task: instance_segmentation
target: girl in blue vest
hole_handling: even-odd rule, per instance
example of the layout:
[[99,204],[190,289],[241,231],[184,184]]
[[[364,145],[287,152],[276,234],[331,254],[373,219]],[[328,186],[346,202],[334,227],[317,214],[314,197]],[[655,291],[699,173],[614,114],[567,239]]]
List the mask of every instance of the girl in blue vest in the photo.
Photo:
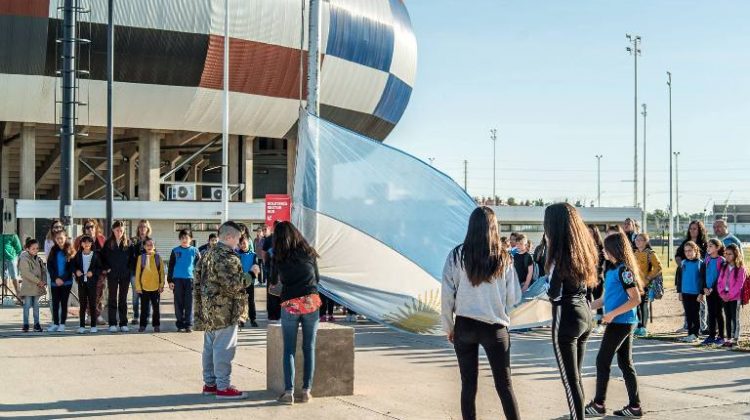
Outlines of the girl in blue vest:
[[66,234],[65,231],[58,231],[54,237],[54,245],[51,249],[47,258],[48,262],[47,266],[51,285],[52,304],[53,314],[53,323],[47,330],[51,332],[64,332],[68,309],[68,300],[71,292],[73,281],[73,259],[75,255],[75,251]]
[[[253,245],[248,236],[243,234],[240,239],[239,248],[236,252],[240,259],[243,267],[243,271],[251,276],[252,282],[246,289],[248,296],[248,318],[252,327],[258,327],[256,320],[256,307],[254,295],[255,281],[260,271],[260,268],[258,264],[258,259],[252,247]],[[244,323],[241,322],[240,326],[244,327]]]
[[715,345],[724,345],[724,329],[723,302],[716,287],[720,272],[725,260],[723,256],[724,252],[724,244],[719,240],[714,238],[708,241],[707,252],[704,262],[705,270],[704,283],[702,287],[707,305],[708,317],[708,335],[701,344],[706,346]]
[[612,361],[616,353],[618,366],[622,372],[629,399],[628,405],[619,410],[614,411],[613,415],[621,417],[640,418],[643,414],[640,404],[636,372],[632,357],[633,333],[638,321],[637,308],[641,301],[642,285],[637,263],[630,241],[622,232],[608,236],[604,241],[605,258],[611,263],[604,276],[604,295],[592,303],[592,309],[603,307],[605,311],[601,321],[606,325],[596,362],[597,374],[595,399],[586,406],[586,416],[606,416],[605,402]]
[[688,241],[684,246],[685,259],[682,260],[677,270],[675,282],[677,291],[679,298],[682,302],[688,325],[688,335],[680,341],[690,343],[697,342],[700,331],[700,303],[703,299],[703,288],[705,273],[705,265],[700,258],[700,249],[696,243],[692,241]]

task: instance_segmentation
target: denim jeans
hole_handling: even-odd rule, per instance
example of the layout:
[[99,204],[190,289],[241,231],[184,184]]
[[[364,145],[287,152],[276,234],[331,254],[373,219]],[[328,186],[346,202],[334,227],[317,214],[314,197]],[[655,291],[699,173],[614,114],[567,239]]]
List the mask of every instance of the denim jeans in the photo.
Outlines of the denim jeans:
[[130,283],[132,294],[132,303],[134,316],[132,317],[137,321],[140,317],[140,295],[137,293],[135,285],[136,278],[135,275],[131,275],[130,279]]
[[283,366],[285,386],[285,390],[292,393],[294,389],[295,371],[295,356],[297,345],[298,326],[302,324],[302,348],[304,361],[303,378],[303,389],[311,390],[313,380],[315,364],[315,345],[316,335],[319,324],[319,312],[317,311],[304,315],[292,315],[282,308],[281,313],[281,321],[283,340]]
[[33,307],[33,313],[34,325],[39,324],[39,296],[25,296],[23,299],[24,304],[23,307],[23,325],[25,326],[29,325],[29,309]]
[[193,279],[182,279],[174,278],[174,301],[176,324],[177,329],[184,329],[193,326]]
[[202,356],[203,374],[203,378],[205,385],[211,386],[216,385],[219,390],[226,390],[231,385],[231,378],[232,362],[234,358],[236,350],[238,334],[238,326],[234,325],[223,329],[204,332],[204,344]]

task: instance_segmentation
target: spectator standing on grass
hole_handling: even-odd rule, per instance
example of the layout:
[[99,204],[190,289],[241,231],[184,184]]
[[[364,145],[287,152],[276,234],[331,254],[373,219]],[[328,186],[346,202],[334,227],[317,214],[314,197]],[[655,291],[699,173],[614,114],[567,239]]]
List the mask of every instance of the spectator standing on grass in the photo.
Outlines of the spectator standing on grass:
[[52,325],[48,329],[49,332],[64,332],[67,318],[68,306],[68,301],[72,287],[73,281],[73,259],[75,255],[75,251],[65,232],[60,230],[55,237],[55,244],[50,251],[47,267],[49,276],[51,280],[53,321]]
[[638,325],[633,334],[638,337],[644,337],[648,335],[647,327],[650,315],[650,304],[649,291],[652,281],[662,274],[662,268],[661,263],[658,257],[651,247],[649,234],[641,233],[636,236],[636,250],[634,254],[636,260],[639,277],[641,281],[639,290],[642,292],[640,303],[637,308]]
[[[593,302],[592,308],[604,307],[603,322],[606,326],[596,361],[596,396],[586,407],[586,416],[606,416],[605,403],[612,361],[616,353],[618,365],[623,375],[629,399],[629,404],[613,413],[616,417],[639,418],[643,415],[638,391],[637,376],[632,357],[633,340],[632,336],[635,326],[638,322],[637,309],[644,295],[640,275],[641,270],[634,254],[629,240],[623,233],[608,236],[604,241],[604,250],[606,258],[613,266],[605,272],[604,296]],[[644,240],[640,234],[635,241],[643,245]]]
[[238,324],[245,321],[247,314],[247,300],[246,289],[251,280],[243,271],[241,261],[235,252],[240,240],[241,228],[236,222],[228,221],[220,226],[218,234],[218,243],[207,251],[198,262],[195,271],[195,328],[200,331],[204,331],[204,343],[202,355],[204,395],[215,395],[217,399],[247,399],[247,393],[237,390],[231,383],[232,362],[235,356],[238,338]]
[[174,292],[174,303],[177,332],[192,332],[193,322],[194,270],[201,256],[199,250],[192,245],[192,232],[188,229],[184,229],[179,232],[178,237],[180,245],[174,248],[171,252],[168,269],[168,282],[170,290]]
[[19,270],[22,281],[21,287],[19,295],[23,300],[23,332],[28,332],[30,327],[29,320],[29,310],[33,308],[33,330],[36,332],[43,332],[40,324],[39,305],[39,298],[46,294],[48,273],[44,261],[38,256],[39,244],[36,239],[29,239],[26,243],[25,251],[22,252],[19,259]]
[[714,222],[713,227],[714,232],[718,239],[722,241],[726,247],[733,244],[742,249],[742,243],[736,236],[729,232],[728,227],[726,220],[722,219],[719,219]]
[[82,334],[86,332],[86,313],[88,309],[89,314],[91,333],[98,333],[97,325],[96,308],[97,285],[102,269],[100,254],[94,248],[95,239],[89,235],[84,235],[78,239],[79,248],[73,261],[73,268],[78,288],[80,306],[79,315],[79,326],[78,333]]
[[155,248],[155,244],[153,238],[145,238],[143,242],[145,253],[139,256],[136,266],[136,283],[135,281],[136,292],[141,296],[141,307],[139,323],[139,332],[144,332],[147,326],[148,320],[151,310],[153,310],[152,321],[152,325],[155,333],[160,332],[160,297],[163,290],[166,272],[163,261]]
[[441,291],[441,318],[443,328],[456,353],[461,377],[461,411],[464,419],[477,419],[475,398],[476,399],[479,366],[478,351],[480,344],[484,349],[491,368],[497,394],[500,398],[506,419],[520,419],[519,407],[512,386],[510,360],[510,336],[508,329],[511,321],[509,315],[510,310],[521,301],[521,290],[512,258],[502,247],[497,228],[497,218],[490,207],[479,207],[472,212],[463,244],[453,249],[446,259],[443,271]]
[[132,255],[131,243],[125,232],[125,224],[120,221],[115,221],[112,226],[110,236],[101,252],[103,265],[107,275],[107,281],[108,297],[107,302],[108,310],[109,332],[129,332],[127,299],[131,271],[130,264]]
[[529,254],[528,249],[529,242],[527,237],[523,234],[516,234],[516,252],[513,256],[513,263],[523,294],[530,287],[533,276],[533,257]]
[[[250,276],[251,280],[250,284],[246,289],[248,296],[248,317],[252,327],[258,327],[256,320],[257,316],[256,311],[255,295],[254,291],[255,287],[255,282],[260,272],[260,268],[258,265],[258,260],[256,255],[250,247],[251,243],[250,239],[244,235],[240,238],[239,247],[236,252],[240,259],[243,267],[243,272]],[[244,327],[244,322],[241,322],[239,326]]]
[[587,343],[592,327],[592,317],[586,290],[596,285],[598,256],[596,247],[592,238],[576,209],[567,202],[550,205],[545,211],[544,224],[545,233],[548,239],[547,264],[550,286],[548,293],[552,306],[552,340],[554,353],[560,372],[571,417],[575,419],[583,419],[585,402],[581,374]]
[[311,401],[315,364],[315,346],[317,330],[319,325],[318,311],[321,305],[317,287],[320,279],[317,262],[319,255],[307,242],[300,231],[289,222],[280,222],[275,226],[273,236],[273,255],[274,265],[273,274],[269,283],[282,283],[281,302],[281,323],[283,342],[283,366],[285,391],[278,399],[279,403],[294,404],[295,362],[298,330],[300,325],[302,330],[303,373],[303,386],[301,402],[305,403]]
[[705,258],[707,252],[708,244],[707,231],[705,226],[702,221],[694,220],[689,225],[686,237],[677,249],[675,253],[675,261],[679,267],[681,261],[685,259],[684,247],[687,242],[691,241],[697,244],[700,250],[700,258]]
[[682,303],[687,321],[687,336],[680,341],[691,343],[697,341],[700,331],[700,321],[699,317],[700,307],[700,301],[703,300],[703,291],[702,287],[705,273],[705,266],[703,262],[699,257],[700,253],[700,249],[696,243],[689,241],[684,245],[685,258],[677,269],[675,283],[679,298]]
[[133,316],[131,324],[138,324],[140,321],[140,301],[141,295],[137,293],[135,282],[137,270],[136,265],[141,255],[145,254],[145,246],[144,246],[146,239],[151,237],[152,233],[152,229],[149,220],[140,220],[137,228],[136,235],[131,241],[130,270],[130,281]]
[[[587,227],[590,234],[594,241],[598,256],[597,271],[597,282],[595,286],[588,289],[589,295],[588,297],[590,301],[593,301],[600,298],[603,294],[604,269],[605,265],[605,259],[603,249],[603,242],[601,234],[597,226],[590,223]],[[603,308],[601,307],[596,309],[596,316],[597,326],[591,331],[596,334],[600,334],[604,332],[604,327],[601,320],[603,315]]]
[[747,281],[748,273],[744,263],[744,259],[742,248],[733,243],[726,247],[725,254],[726,261],[721,270],[717,284],[717,288],[724,303],[724,312],[726,319],[725,323],[727,336],[723,346],[728,347],[732,347],[738,343],[741,335],[741,300],[744,283]]
[[725,263],[725,259],[721,256],[725,250],[724,244],[716,238],[713,238],[708,241],[708,253],[704,261],[705,270],[703,288],[708,314],[708,335],[702,343],[702,345],[723,345],[725,341],[724,328],[723,303],[716,285],[722,268]]

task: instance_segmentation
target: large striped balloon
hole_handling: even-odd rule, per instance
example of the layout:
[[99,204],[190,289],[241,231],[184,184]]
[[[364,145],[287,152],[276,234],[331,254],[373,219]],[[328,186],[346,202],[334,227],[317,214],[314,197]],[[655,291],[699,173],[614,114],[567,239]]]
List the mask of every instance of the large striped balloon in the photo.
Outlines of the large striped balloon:
[[[223,0],[116,0],[115,105],[115,126],[217,132],[221,131],[221,90],[223,82]],[[416,42],[406,8],[401,0],[330,0],[322,3],[322,32],[321,113],[324,118],[375,139],[384,139],[402,116],[412,91],[416,69]],[[299,48],[308,43],[301,32],[303,0],[230,0],[230,47],[231,133],[279,138],[295,132],[301,91],[306,72],[299,64],[306,63],[306,53]],[[48,123],[55,122],[54,102],[58,49],[56,41],[60,32],[60,0],[0,0],[0,93],[0,120]],[[81,95],[90,100],[90,108],[81,112],[80,125],[106,126],[106,0],[79,0],[92,11],[79,28],[80,37],[92,39],[91,49],[81,48],[81,67],[91,69],[91,81],[82,83]]]

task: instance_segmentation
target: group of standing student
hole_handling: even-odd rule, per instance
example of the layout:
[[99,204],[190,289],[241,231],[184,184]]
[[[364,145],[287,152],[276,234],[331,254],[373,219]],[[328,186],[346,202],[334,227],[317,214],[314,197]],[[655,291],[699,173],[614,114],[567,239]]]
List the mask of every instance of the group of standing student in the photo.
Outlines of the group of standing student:
[[[550,286],[548,294],[552,305],[552,342],[572,420],[606,415],[606,394],[612,360],[616,354],[618,365],[624,374],[629,400],[627,405],[612,414],[622,417],[640,418],[643,414],[638,393],[637,378],[632,358],[632,334],[638,324],[637,309],[644,293],[640,271],[630,238],[621,229],[602,240],[600,252],[591,233],[574,207],[566,203],[550,205],[545,211],[543,252],[544,267]],[[441,316],[443,327],[456,352],[461,376],[461,410],[464,419],[476,419],[475,403],[478,373],[478,349],[480,345],[485,349],[506,419],[519,419],[520,415],[511,381],[510,358],[509,312],[521,299],[521,285],[510,252],[506,251],[498,233],[498,223],[493,211],[487,207],[479,207],[471,214],[465,240],[448,255],[443,272]],[[604,334],[597,359],[597,381],[595,398],[586,405],[581,374],[588,339],[592,329],[592,310],[602,307]],[[599,283],[600,271],[603,284],[601,296],[592,302],[586,296]],[[600,255],[608,262],[605,266]]]

